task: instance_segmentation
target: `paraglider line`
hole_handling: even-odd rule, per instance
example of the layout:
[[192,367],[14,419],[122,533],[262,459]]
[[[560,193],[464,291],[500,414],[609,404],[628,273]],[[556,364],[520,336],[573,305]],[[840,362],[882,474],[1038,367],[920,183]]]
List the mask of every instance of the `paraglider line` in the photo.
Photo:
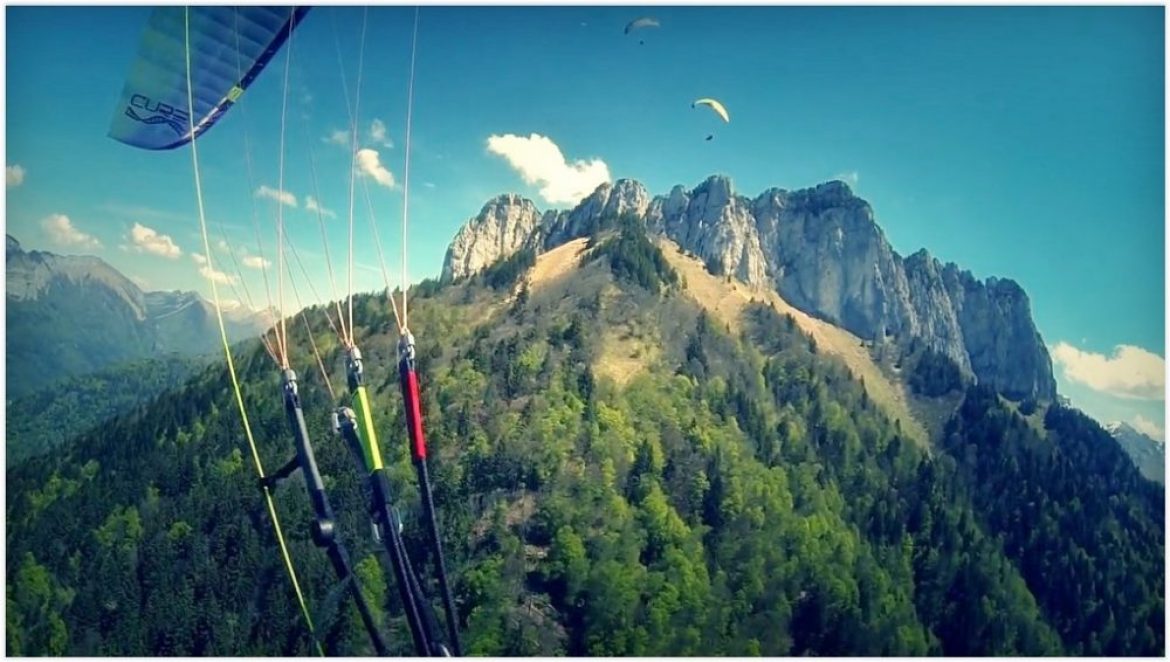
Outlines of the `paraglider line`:
[[367,180],[363,178],[362,182],[364,196],[366,203],[370,226],[374,236],[374,243],[378,254],[380,270],[386,289],[387,295],[392,305],[392,309],[398,329],[402,327],[402,320],[399,315],[397,306],[395,305],[389,275],[387,269],[382,246],[369,191],[369,186]]
[[[317,173],[315,165],[315,156],[311,146],[309,150],[311,173],[313,181],[314,191],[317,197],[317,213],[318,225],[320,229],[329,279],[331,297],[336,307],[339,321],[342,317],[340,299],[337,295],[336,286],[336,280],[331,258],[327,233],[325,227]],[[344,327],[340,330],[334,325],[328,311],[328,305],[324,311],[326,316],[330,321],[330,326],[339,337],[343,345],[348,343],[344,333]]]
[[[237,405],[252,454],[255,468],[262,480],[265,476],[245,407],[227,336],[215,280],[209,277],[221,339]],[[311,616],[297,577],[279,521],[271,492],[264,487],[265,499],[284,562],[294,588],[299,605],[311,637],[319,654],[324,657],[324,651],[317,639]],[[191,148],[199,221],[205,252],[210,255],[210,244],[205,213],[197,149],[193,140]],[[194,104],[191,76],[190,9],[184,8],[184,43],[188,108],[193,108]]]
[[[351,162],[349,204],[349,251],[348,274],[348,323],[346,327],[350,346],[354,341],[353,316],[354,232],[353,227],[355,186],[356,172],[358,119],[360,107],[361,84],[363,75],[365,44],[368,15],[368,8],[364,8],[363,13],[362,33],[359,52],[358,75],[356,83],[355,96],[353,111],[350,115],[351,147]],[[345,87],[345,79],[343,70],[342,83],[348,111],[348,91]],[[340,44],[337,44],[339,60],[340,64]]]
[[[277,200],[278,284],[278,312],[280,328],[281,348],[281,367],[287,370],[289,366],[289,357],[287,335],[287,324],[284,316],[283,293],[284,272],[283,203]],[[291,31],[293,26],[290,21],[289,27],[288,44],[283,84],[279,155],[278,191],[283,195],[285,148],[285,135],[287,120],[288,88],[289,75],[293,51],[293,43]]]
[[411,62],[408,89],[405,149],[404,183],[402,232],[402,316],[401,329],[408,329],[407,296],[408,285],[407,278],[409,188],[413,102],[419,17],[419,7],[416,6],[412,36]]

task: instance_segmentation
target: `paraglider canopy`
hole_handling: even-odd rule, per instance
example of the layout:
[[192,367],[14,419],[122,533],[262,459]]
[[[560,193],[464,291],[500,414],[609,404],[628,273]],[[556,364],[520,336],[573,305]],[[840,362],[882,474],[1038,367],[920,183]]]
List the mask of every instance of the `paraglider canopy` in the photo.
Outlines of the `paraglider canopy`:
[[[110,126],[109,135],[116,140],[142,149],[167,150],[184,145],[208,130],[235,103],[286,41],[291,31],[309,11],[308,7],[256,7],[202,6],[196,7],[168,6],[154,9],[142,39],[138,57],[132,67]],[[193,56],[191,82],[194,109],[189,109],[187,70],[189,53]]]
[[[633,31],[646,28],[656,28],[661,26],[659,22],[656,18],[645,16],[633,20],[626,25],[624,30],[624,34],[628,35]],[[639,40],[639,45],[644,45],[644,40]]]
[[640,17],[628,23],[625,27],[624,34],[629,34],[633,31],[638,29],[654,27],[661,27],[659,22],[656,18],[645,16],[647,17]]
[[729,115],[724,105],[720,102],[714,99],[708,98],[700,98],[692,103],[692,108],[696,108],[699,106],[706,106],[710,108],[723,119],[725,123],[730,123]]

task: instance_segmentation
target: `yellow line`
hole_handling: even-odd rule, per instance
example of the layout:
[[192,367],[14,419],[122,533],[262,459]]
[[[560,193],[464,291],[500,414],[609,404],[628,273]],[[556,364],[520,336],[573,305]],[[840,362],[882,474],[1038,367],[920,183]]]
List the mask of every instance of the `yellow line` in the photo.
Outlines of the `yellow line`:
[[383,464],[372,418],[367,389],[364,385],[360,385],[354,395],[354,401],[355,409],[361,419],[363,446],[367,469],[373,472],[383,468]]
[[[221,339],[236,400],[258,475],[263,479],[264,473],[245,408],[223,319],[216,283],[209,276]],[[312,638],[320,655],[324,656],[324,652],[316,636],[314,626],[285,541],[271,494],[268,489],[264,488],[265,498],[284,561]],[[193,160],[194,176],[201,232],[206,255],[210,257],[211,253],[205,215],[197,152],[196,142],[193,138],[190,142]],[[184,11],[185,27],[185,44],[188,108],[192,113],[194,108],[191,78],[190,23],[188,6]],[[194,132],[193,117],[189,111],[189,126]]]

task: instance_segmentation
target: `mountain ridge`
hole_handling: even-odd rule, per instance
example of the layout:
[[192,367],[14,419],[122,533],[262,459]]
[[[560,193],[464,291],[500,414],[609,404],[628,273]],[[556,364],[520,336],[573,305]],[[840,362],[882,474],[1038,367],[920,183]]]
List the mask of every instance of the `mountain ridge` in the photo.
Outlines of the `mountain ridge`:
[[1165,445],[1127,423],[1120,421],[1114,421],[1102,426],[1118,443],[1145,477],[1160,484],[1165,484]]
[[904,345],[917,338],[954,361],[963,373],[987,382],[1012,398],[1051,400],[1057,395],[1050,357],[1032,318],[1028,294],[1012,279],[990,277],[982,281],[952,263],[943,264],[923,248],[905,258],[895,252],[877,223],[870,203],[856,196],[845,182],[835,180],[796,191],[773,187],[752,198],[735,193],[729,176],[712,175],[691,190],[676,184],[667,195],[652,196],[640,182],[625,178],[601,185],[572,209],[540,211],[532,201],[512,192],[494,197],[457,232],[445,255],[442,278],[449,281],[467,277],[524,248],[542,252],[593,232],[604,219],[627,215],[639,218],[650,232],[670,239],[706,262],[710,270],[754,286],[772,288],[798,309],[831,322],[868,341],[881,342],[889,338]]
[[[193,291],[145,291],[118,270],[96,256],[61,255],[39,250],[26,251],[15,237],[6,234],[6,320],[9,330],[6,350],[9,398],[27,395],[64,379],[91,373],[119,363],[170,354],[191,356],[211,351],[218,345],[219,334],[214,305]],[[224,310],[230,340],[254,336],[272,324],[270,311]]]

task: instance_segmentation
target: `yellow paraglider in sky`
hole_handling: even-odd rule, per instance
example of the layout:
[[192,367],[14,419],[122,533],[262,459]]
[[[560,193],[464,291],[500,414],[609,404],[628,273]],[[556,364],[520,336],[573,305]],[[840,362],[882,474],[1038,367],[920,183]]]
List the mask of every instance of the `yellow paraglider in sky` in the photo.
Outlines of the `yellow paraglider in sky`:
[[[710,98],[700,98],[692,103],[692,109],[701,105],[708,106],[723,119],[725,123],[730,123],[729,115],[724,105],[717,100]],[[710,141],[714,138],[714,134],[709,134],[705,140]]]
[[729,115],[723,104],[717,100],[709,98],[700,98],[692,103],[692,108],[698,107],[700,105],[705,105],[709,107],[723,119],[726,123],[730,123]]

